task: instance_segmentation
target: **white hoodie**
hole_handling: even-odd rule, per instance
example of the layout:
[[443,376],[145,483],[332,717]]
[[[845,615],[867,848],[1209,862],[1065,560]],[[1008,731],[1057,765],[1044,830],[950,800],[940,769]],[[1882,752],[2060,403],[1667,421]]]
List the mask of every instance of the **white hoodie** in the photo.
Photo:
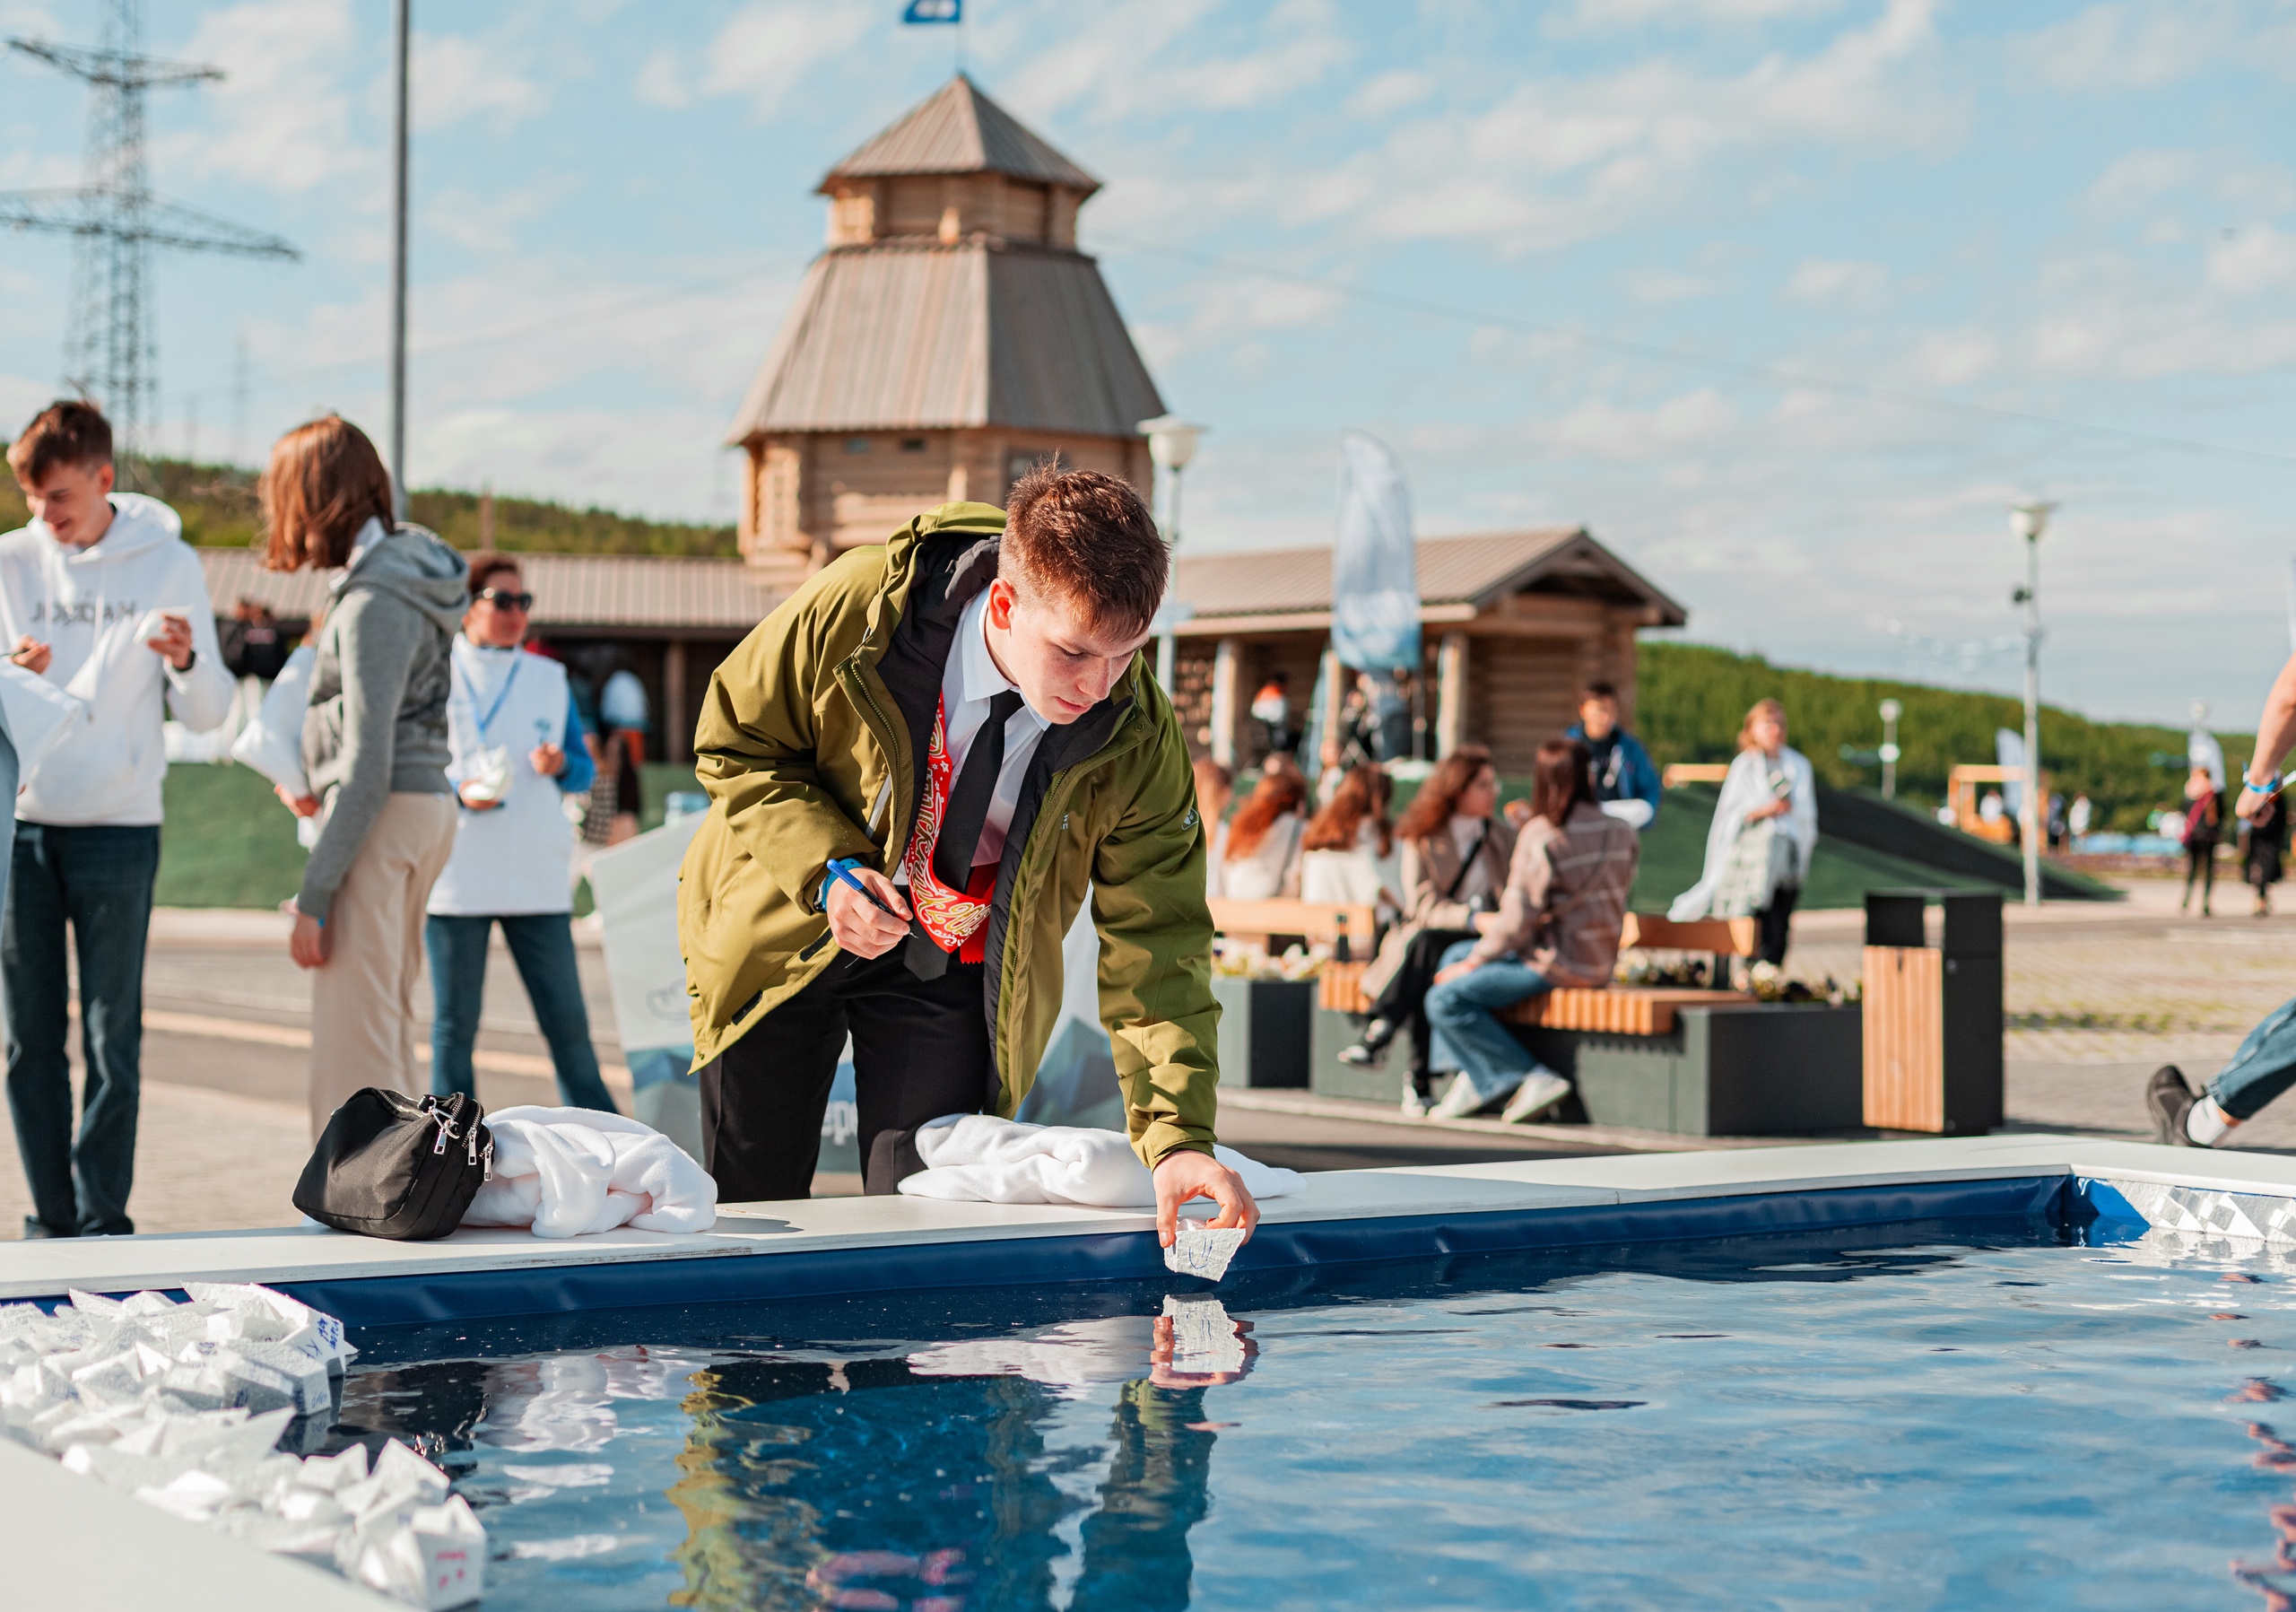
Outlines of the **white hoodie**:
[[[162,821],[163,706],[196,732],[213,728],[228,716],[235,684],[222,661],[204,571],[196,552],[181,539],[180,518],[164,504],[136,493],[114,493],[112,522],[98,543],[83,550],[59,543],[40,521],[0,537],[0,654],[25,635],[52,646],[52,658],[44,676],[87,706],[91,717],[33,766],[15,803],[19,820],[50,824],[158,825]],[[178,674],[144,643],[158,629],[153,612],[173,610],[188,616],[196,655],[189,670]]]

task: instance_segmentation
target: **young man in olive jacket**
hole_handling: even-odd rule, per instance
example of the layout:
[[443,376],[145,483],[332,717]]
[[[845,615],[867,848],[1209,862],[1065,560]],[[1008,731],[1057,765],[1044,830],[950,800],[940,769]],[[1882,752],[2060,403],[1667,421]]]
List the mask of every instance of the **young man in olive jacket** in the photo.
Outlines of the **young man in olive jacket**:
[[1147,510],[1127,484],[1098,473],[1040,468],[1013,487],[1007,513],[980,503],[947,504],[917,518],[885,544],[847,552],[770,614],[714,673],[696,728],[696,771],[713,802],[681,871],[680,929],[702,1089],[705,1161],[726,1202],[807,1196],[827,1098],[847,1033],[853,1038],[865,1189],[884,1194],[917,1168],[916,1128],[951,1112],[1013,1113],[1029,1089],[1060,1008],[1062,939],[1089,890],[1100,943],[1100,996],[1138,1155],[1153,1173],[1162,1241],[1170,1242],[1178,1205],[1198,1196],[1218,1201],[1217,1226],[1256,1224],[1258,1210],[1239,1179],[1213,1157],[1217,1062],[1204,829],[1196,812],[1189,755],[1174,710],[1139,657],[1169,577],[1169,555]]

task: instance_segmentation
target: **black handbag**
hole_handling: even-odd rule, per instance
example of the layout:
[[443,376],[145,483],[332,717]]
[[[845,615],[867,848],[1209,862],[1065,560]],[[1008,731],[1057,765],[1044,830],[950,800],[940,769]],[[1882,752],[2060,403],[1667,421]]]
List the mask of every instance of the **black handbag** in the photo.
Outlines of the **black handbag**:
[[480,1103],[465,1094],[415,1098],[388,1089],[368,1087],[352,1094],[332,1115],[295,1189],[292,1201],[298,1211],[336,1230],[392,1240],[416,1241],[440,1238],[456,1229],[482,1184],[490,1177],[493,1146]]

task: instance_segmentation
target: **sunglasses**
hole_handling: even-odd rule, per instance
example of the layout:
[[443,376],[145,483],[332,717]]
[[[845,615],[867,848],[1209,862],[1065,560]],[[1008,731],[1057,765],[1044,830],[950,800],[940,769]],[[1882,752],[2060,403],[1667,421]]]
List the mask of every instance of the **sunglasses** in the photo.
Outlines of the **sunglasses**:
[[530,611],[534,602],[534,595],[529,592],[506,590],[489,587],[474,596],[474,600],[488,602],[499,608],[514,609],[522,613]]

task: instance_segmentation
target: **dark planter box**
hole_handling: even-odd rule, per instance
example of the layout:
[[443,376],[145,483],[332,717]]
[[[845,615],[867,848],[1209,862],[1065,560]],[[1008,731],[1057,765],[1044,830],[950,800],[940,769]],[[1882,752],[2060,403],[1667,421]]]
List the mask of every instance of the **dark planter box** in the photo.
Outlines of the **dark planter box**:
[[1339,1062],[1336,1053],[1359,1040],[1367,1018],[1318,1006],[1314,1008],[1309,1084],[1318,1094],[1399,1105],[1412,1055],[1406,1037],[1401,1036],[1389,1048],[1386,1064],[1380,1067],[1361,1067]]
[[1253,1087],[1308,1087],[1312,1018],[1315,1013],[1318,987],[1314,980],[1254,980],[1214,975],[1213,993],[1222,1008],[1219,1033],[1219,1051],[1222,1078],[1236,1085]]
[[1514,1033],[1544,1062],[1572,1079],[1587,1120],[1596,1124],[1699,1136],[1762,1136],[1855,1131],[1864,1127],[1861,1008],[1820,1004],[1761,1004],[1726,1008],[1683,1008],[1671,1035],[1652,1038],[1518,1027]]

